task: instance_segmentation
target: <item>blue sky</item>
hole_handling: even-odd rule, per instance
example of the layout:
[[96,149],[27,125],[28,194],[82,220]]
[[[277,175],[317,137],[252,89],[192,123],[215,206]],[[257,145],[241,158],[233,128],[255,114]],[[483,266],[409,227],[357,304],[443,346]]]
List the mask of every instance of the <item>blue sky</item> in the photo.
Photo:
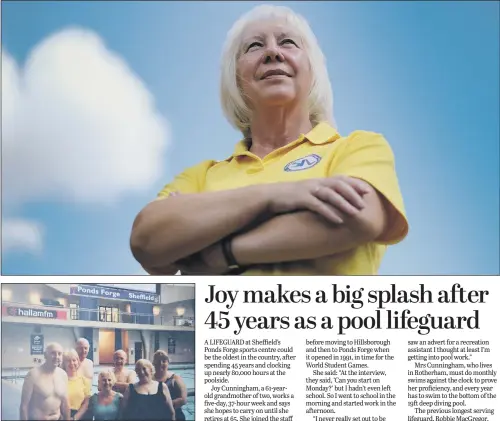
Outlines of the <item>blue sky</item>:
[[[410,223],[410,234],[403,243],[390,248],[383,262],[380,274],[499,274],[499,4],[495,2],[281,2],[307,17],[327,58],[334,92],[335,116],[342,135],[360,129],[383,133],[393,147],[399,179]],[[75,194],[57,187],[73,179],[62,171],[48,178],[53,188],[33,186],[41,195],[25,192],[22,200],[3,196],[3,223],[13,218],[36,225],[39,239],[7,249],[3,241],[2,274],[139,274],[140,269],[127,248],[130,229],[135,214],[178,172],[205,159],[223,159],[231,153],[240,135],[227,124],[219,107],[218,84],[220,51],[228,28],[243,13],[258,3],[252,2],[2,2],[2,46],[22,70],[32,49],[49,36],[73,26],[97,33],[111,53],[119,56],[131,73],[152,96],[154,112],[165,119],[165,149],[139,137],[116,165],[117,172],[144,165],[146,158],[137,156],[140,141],[161,160],[152,165],[158,172],[145,175],[140,184],[124,178],[113,184],[104,169],[102,184],[98,179],[102,162],[94,155],[85,153],[86,138],[67,136],[67,149],[53,146],[46,151],[40,143],[32,157],[22,162],[29,168],[42,153],[44,163],[58,162],[56,168],[71,172],[75,165],[64,165],[64,151],[79,150],[78,155],[90,162],[78,166],[79,176],[98,180],[88,188],[95,192],[104,184],[112,200]],[[12,175],[7,181],[4,174],[3,184],[16,191],[25,180]],[[123,148],[113,143],[102,152],[114,156],[113,148]],[[3,146],[3,162],[12,159]],[[50,165],[40,171],[42,181]],[[67,79],[58,75],[62,87]],[[66,119],[73,120],[64,107]],[[29,157],[29,147],[21,155]]]

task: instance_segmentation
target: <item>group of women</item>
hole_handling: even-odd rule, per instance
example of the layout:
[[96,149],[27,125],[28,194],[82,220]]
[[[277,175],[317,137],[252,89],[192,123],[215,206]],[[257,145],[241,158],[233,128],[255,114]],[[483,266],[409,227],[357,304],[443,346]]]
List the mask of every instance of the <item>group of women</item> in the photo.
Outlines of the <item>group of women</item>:
[[92,394],[91,390],[91,380],[78,373],[80,361],[77,352],[72,350],[63,354],[63,368],[68,376],[68,395],[72,420],[84,420],[107,421],[121,420],[134,421],[181,421],[186,419],[181,407],[187,403],[187,389],[181,377],[168,370],[169,358],[165,351],[160,350],[155,353],[152,362],[145,359],[138,360],[135,365],[135,370],[138,380],[135,384],[130,384],[123,395],[114,390],[116,379],[114,372],[110,370],[101,371],[98,376],[98,393]]

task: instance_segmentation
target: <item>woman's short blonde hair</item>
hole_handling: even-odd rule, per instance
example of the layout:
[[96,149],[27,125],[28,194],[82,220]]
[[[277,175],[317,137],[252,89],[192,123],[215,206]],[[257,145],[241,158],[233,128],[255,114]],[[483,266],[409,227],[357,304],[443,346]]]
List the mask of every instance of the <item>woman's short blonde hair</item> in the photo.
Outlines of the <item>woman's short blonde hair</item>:
[[135,367],[136,371],[138,367],[138,366],[143,365],[141,366],[148,367],[149,367],[153,375],[155,372],[155,370],[153,365],[149,360],[145,359],[140,359],[136,362]]
[[259,5],[241,17],[228,32],[222,55],[220,87],[221,102],[223,111],[229,122],[246,136],[248,136],[251,122],[251,111],[244,101],[240,87],[238,86],[236,70],[238,57],[240,52],[243,34],[248,25],[254,22],[269,19],[280,19],[293,26],[298,32],[302,40],[312,70],[312,83],[309,94],[308,103],[310,120],[313,126],[322,121],[327,121],[334,127],[336,126],[333,116],[333,95],[324,55],[313,32],[305,18],[285,6],[265,5]]
[[113,386],[116,382],[116,377],[113,371],[104,370],[104,371],[99,372],[98,379],[97,378],[98,386],[103,378],[108,376],[111,378]]
[[64,352],[62,356],[62,367],[66,372],[68,362],[75,357],[78,361],[78,368],[80,365],[80,359],[78,354],[76,350],[75,349],[71,349],[69,350]]

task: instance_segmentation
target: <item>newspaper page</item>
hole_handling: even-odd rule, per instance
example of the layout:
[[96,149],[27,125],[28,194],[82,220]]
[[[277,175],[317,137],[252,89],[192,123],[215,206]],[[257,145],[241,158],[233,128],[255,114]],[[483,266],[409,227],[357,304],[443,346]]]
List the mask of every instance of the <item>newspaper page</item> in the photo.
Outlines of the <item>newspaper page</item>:
[[500,8],[499,1],[441,2],[258,2],[0,1],[2,62],[1,167],[1,420],[258,421],[498,421],[500,226],[499,86]]

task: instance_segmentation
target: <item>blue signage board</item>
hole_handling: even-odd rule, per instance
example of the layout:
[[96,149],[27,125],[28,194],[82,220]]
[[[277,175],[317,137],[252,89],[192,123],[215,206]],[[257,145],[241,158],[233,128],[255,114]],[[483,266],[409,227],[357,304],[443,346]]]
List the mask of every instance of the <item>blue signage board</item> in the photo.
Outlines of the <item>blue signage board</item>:
[[78,285],[71,285],[70,290],[70,295],[75,295],[99,298],[103,298],[126,301],[132,301],[155,304],[159,304],[159,295],[154,293],[146,292],[141,292],[134,290],[130,290],[117,288],[106,287],[99,285],[76,284]]
[[44,351],[44,338],[43,334],[32,334],[30,344],[31,342],[31,355],[43,355]]

